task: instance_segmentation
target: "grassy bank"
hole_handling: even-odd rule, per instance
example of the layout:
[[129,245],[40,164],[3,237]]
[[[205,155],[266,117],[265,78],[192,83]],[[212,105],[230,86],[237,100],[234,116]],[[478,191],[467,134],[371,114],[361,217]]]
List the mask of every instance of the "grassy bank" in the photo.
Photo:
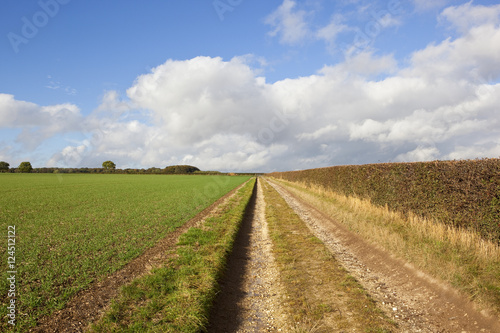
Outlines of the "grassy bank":
[[385,248],[391,253],[401,257],[410,262],[420,269],[447,282],[464,293],[482,307],[488,309],[496,315],[500,314],[500,248],[496,243],[484,240],[479,234],[463,229],[452,227],[436,221],[422,218],[414,215],[407,216],[390,210],[386,207],[381,207],[374,205],[368,200],[344,196],[319,186],[279,181],[299,197],[316,207],[364,238]]
[[96,332],[198,332],[207,325],[209,310],[218,288],[217,281],[222,272],[228,255],[232,249],[235,237],[248,205],[254,188],[255,180],[251,180],[246,184],[225,204],[218,211],[216,215],[208,218],[198,227],[190,229],[180,237],[176,248],[172,250],[171,259],[161,267],[152,269],[149,274],[135,280],[129,285],[123,287],[119,297],[113,302],[111,307],[101,320],[94,324],[91,331]]
[[395,324],[380,310],[362,287],[336,260],[321,241],[314,237],[302,220],[298,217],[285,201],[270,185],[263,181],[263,187],[266,203],[266,218],[269,225],[270,235],[274,244],[273,250],[280,273],[280,277],[288,300],[282,306],[289,312],[292,332],[340,332],[344,330],[370,332],[391,332],[396,330]]

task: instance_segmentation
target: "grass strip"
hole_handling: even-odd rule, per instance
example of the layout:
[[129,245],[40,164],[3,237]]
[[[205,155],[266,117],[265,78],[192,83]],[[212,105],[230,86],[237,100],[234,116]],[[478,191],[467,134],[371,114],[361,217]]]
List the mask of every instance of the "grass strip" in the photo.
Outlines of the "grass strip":
[[345,330],[357,330],[367,332],[393,332],[396,328],[396,324],[377,307],[375,302],[364,289],[340,264],[333,256],[322,242],[313,235],[304,223],[288,205],[282,197],[266,182],[262,182],[264,192],[266,200],[266,217],[269,227],[270,235],[274,245],[273,250],[279,270],[287,301],[284,308],[288,309],[292,323],[291,332],[337,332]]
[[130,284],[123,287],[119,297],[113,301],[111,307],[101,320],[92,325],[91,331],[96,332],[199,332],[207,325],[209,312],[218,288],[218,281],[223,271],[228,255],[232,249],[234,240],[253,192],[255,178],[243,186],[218,212],[215,216],[207,218],[201,226],[190,229],[180,237],[176,248],[172,250],[172,258],[161,267],[153,269],[149,274],[135,280]]
[[424,219],[415,215],[404,216],[387,208],[374,205],[368,200],[345,196],[318,186],[307,186],[302,183],[295,183],[279,180],[275,180],[290,190],[299,197],[348,227],[352,231],[366,239],[381,246],[391,253],[395,254],[413,264],[419,269],[450,284],[464,293],[472,300],[496,315],[500,314],[500,247],[495,243],[482,239],[480,235],[471,231],[448,226],[435,220]]

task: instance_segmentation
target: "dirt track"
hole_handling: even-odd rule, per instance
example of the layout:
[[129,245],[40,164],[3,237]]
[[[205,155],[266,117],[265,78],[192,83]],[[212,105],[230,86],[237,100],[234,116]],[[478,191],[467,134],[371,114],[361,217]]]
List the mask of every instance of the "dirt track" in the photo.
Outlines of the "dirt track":
[[451,288],[439,282],[375,246],[364,241],[341,225],[316,209],[299,199],[280,185],[271,182],[272,185],[308,226],[313,233],[326,244],[335,257],[366,289],[378,303],[380,307],[398,323],[401,332],[500,332],[500,326],[497,320],[485,317],[475,310],[471,304]]
[[251,202],[250,213],[245,218],[235,243],[235,248],[229,259],[226,271],[226,275],[221,282],[221,291],[213,308],[208,332],[218,333],[233,332],[273,332],[284,326],[285,319],[280,309],[281,295],[278,277],[278,273],[271,250],[272,243],[269,237],[265,213],[265,203],[261,186],[258,179],[257,188]]

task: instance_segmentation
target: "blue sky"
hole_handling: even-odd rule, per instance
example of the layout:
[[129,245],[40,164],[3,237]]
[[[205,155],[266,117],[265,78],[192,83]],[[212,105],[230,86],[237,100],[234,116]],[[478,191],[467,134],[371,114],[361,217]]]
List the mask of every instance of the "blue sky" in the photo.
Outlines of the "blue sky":
[[205,170],[240,171],[292,170],[342,164],[500,157],[499,112],[500,98],[500,5],[495,1],[433,1],[295,0],[261,1],[229,0],[211,1],[111,1],[51,0],[29,1],[4,0],[0,17],[0,159],[13,167],[28,159],[34,166],[97,167],[110,158],[121,168],[134,167],[145,168],[179,164],[193,164]]

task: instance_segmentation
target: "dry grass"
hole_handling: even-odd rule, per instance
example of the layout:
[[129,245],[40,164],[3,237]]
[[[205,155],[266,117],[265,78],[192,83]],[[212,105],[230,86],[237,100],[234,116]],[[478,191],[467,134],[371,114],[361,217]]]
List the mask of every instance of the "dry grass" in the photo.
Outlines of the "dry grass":
[[395,324],[377,307],[375,303],[363,288],[337,261],[320,240],[313,236],[305,224],[287,204],[281,196],[266,182],[262,182],[264,192],[266,200],[266,217],[269,226],[270,236],[274,244],[273,251],[280,274],[280,279],[286,294],[285,308],[289,311],[289,316],[292,323],[289,332],[338,332],[342,331],[379,332],[390,332],[395,330]]
[[467,230],[451,227],[438,222],[410,214],[406,217],[385,207],[374,206],[370,201],[338,194],[319,186],[307,186],[303,184],[277,180],[295,194],[335,219],[344,224],[350,229],[366,239],[407,260],[420,269],[451,284],[467,294],[482,307],[498,314],[500,313],[500,247],[494,243],[485,240],[475,233]]

